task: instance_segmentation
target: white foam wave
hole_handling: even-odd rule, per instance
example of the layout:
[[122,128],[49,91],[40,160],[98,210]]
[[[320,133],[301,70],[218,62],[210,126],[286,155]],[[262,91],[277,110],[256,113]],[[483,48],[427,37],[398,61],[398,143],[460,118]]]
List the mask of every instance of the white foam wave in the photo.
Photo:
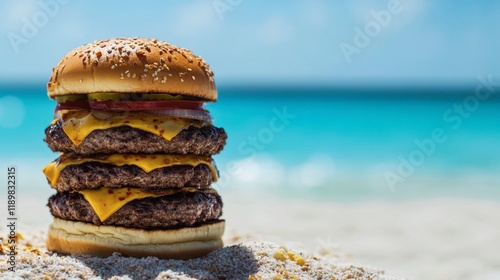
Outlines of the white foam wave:
[[331,156],[324,154],[313,155],[303,162],[295,164],[285,163],[267,154],[260,154],[252,158],[243,159],[235,162],[239,173],[222,177],[220,181],[229,182],[226,186],[232,189],[235,188],[280,189],[287,192],[292,191],[302,193],[307,192],[360,193],[389,195],[393,194],[434,193],[444,193],[463,192],[486,193],[494,191],[498,181],[497,175],[500,170],[479,170],[470,168],[446,167],[437,168],[431,167],[415,171],[412,175],[406,177],[394,188],[389,185],[385,176],[387,171],[398,170],[394,163],[382,162],[377,164],[344,162],[336,161]]

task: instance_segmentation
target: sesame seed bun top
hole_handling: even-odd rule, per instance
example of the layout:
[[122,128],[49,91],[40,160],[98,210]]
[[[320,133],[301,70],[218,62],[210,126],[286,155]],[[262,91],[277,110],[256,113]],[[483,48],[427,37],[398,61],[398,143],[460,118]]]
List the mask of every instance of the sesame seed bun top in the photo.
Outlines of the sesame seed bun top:
[[201,57],[194,55],[191,51],[154,39],[130,38],[116,38],[112,39],[97,41],[77,48],[67,53],[54,69],[52,75],[47,86],[48,96],[53,99],[58,96],[105,92],[124,93],[160,93],[179,94],[211,101],[217,101],[217,92],[212,72],[209,66]]

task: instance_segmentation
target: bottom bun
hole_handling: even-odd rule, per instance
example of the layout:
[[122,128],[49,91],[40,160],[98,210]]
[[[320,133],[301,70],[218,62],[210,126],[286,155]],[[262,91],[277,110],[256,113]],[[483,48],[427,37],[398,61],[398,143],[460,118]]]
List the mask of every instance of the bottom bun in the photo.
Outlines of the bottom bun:
[[92,224],[55,218],[49,229],[47,243],[48,250],[59,253],[68,254],[86,254],[103,257],[112,255],[115,251],[127,256],[138,257],[154,256],[160,258],[188,259],[203,256],[223,246],[221,238],[224,231],[225,224],[223,220],[208,224],[204,224],[196,227],[188,227],[175,229],[155,230],[149,230],[110,226],[99,226]]

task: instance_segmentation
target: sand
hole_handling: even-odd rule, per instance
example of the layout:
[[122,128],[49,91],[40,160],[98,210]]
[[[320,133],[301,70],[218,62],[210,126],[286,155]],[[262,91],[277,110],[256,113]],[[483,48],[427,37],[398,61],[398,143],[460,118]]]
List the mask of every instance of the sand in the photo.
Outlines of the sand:
[[[203,277],[214,279],[227,273],[239,273],[247,275],[260,275],[264,279],[272,279],[283,270],[302,279],[316,279],[318,271],[322,271],[325,280],[331,276],[340,279],[358,275],[357,279],[391,279],[388,275],[410,279],[460,280],[473,279],[500,279],[500,264],[499,260],[500,244],[500,202],[486,199],[460,198],[425,198],[397,201],[375,200],[357,201],[316,201],[304,199],[286,199],[264,193],[247,193],[227,191],[223,193],[225,218],[227,223],[226,245],[235,247],[227,247],[205,258],[189,262],[161,261],[152,258],[142,260],[128,259],[116,256],[105,260],[107,270],[111,267],[116,270],[117,279],[149,272],[151,277],[165,277],[169,273],[178,277]],[[23,251],[27,259],[25,269],[32,272],[36,270],[64,273],[72,273],[76,271],[103,278],[111,276],[94,264],[102,260],[83,257],[62,257],[43,253],[43,232],[51,221],[43,195],[34,194],[30,196],[26,195],[18,202],[20,208],[20,220],[27,226],[24,230],[25,240],[40,247],[41,256]],[[277,260],[274,256],[284,246],[296,254],[302,255],[309,265],[308,270],[302,271],[302,267],[289,258],[285,260]],[[228,262],[227,255],[236,255],[239,266],[232,262],[212,267],[206,263]],[[0,256],[0,272],[5,268],[4,256]],[[139,262],[135,269],[147,269],[140,272],[134,271],[134,265],[126,261]],[[5,236],[5,227],[0,225],[0,236]],[[236,265],[235,270],[227,271],[223,267]],[[248,259],[255,260],[250,271]],[[371,267],[383,268],[384,272]],[[66,269],[62,264],[73,267]]]
[[[18,240],[19,244],[17,259],[16,272],[8,271],[7,255],[8,249],[5,242],[0,247],[0,279],[401,279],[393,277],[386,276],[382,270],[366,266],[343,263],[325,256],[321,257],[306,255],[292,249],[270,242],[240,241],[249,238],[253,239],[257,237],[233,235],[226,240],[227,246],[201,258],[186,261],[176,260],[162,260],[154,257],[142,258],[128,258],[118,254],[105,258],[100,258],[82,255],[63,256],[47,251],[44,245],[45,231],[25,228],[21,231]],[[26,230],[26,234],[21,233]]]
[[[387,274],[405,277],[409,279],[442,280],[446,279],[453,280],[481,279],[500,280],[500,202],[483,198],[420,198],[396,201],[377,200],[320,202],[303,199],[284,199],[262,193],[255,195],[241,195],[234,193],[235,197],[226,194],[225,216],[230,226],[244,232],[258,232],[263,239],[292,246],[311,253],[333,252],[344,261],[367,264],[383,268]],[[260,200],[257,204],[252,198],[256,197]]]

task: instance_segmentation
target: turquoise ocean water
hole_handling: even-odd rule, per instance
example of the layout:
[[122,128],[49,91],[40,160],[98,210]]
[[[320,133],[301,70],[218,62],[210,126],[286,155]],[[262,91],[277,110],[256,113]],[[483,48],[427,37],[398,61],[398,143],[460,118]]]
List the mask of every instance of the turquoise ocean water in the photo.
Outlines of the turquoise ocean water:
[[[227,145],[223,152],[215,157],[221,176],[217,186],[221,192],[250,188],[268,191],[288,196],[304,196],[322,199],[349,199],[369,197],[396,198],[422,196],[448,196],[500,198],[500,96],[496,91],[480,100],[474,94],[474,87],[416,87],[386,88],[382,87],[308,88],[221,86],[219,90],[219,102],[207,105],[215,119],[215,125],[225,128],[229,136]],[[16,165],[19,170],[19,182],[24,190],[48,188],[41,170],[45,164],[57,157],[42,140],[45,127],[50,123],[55,102],[47,98],[44,86],[0,86],[1,167]]]

